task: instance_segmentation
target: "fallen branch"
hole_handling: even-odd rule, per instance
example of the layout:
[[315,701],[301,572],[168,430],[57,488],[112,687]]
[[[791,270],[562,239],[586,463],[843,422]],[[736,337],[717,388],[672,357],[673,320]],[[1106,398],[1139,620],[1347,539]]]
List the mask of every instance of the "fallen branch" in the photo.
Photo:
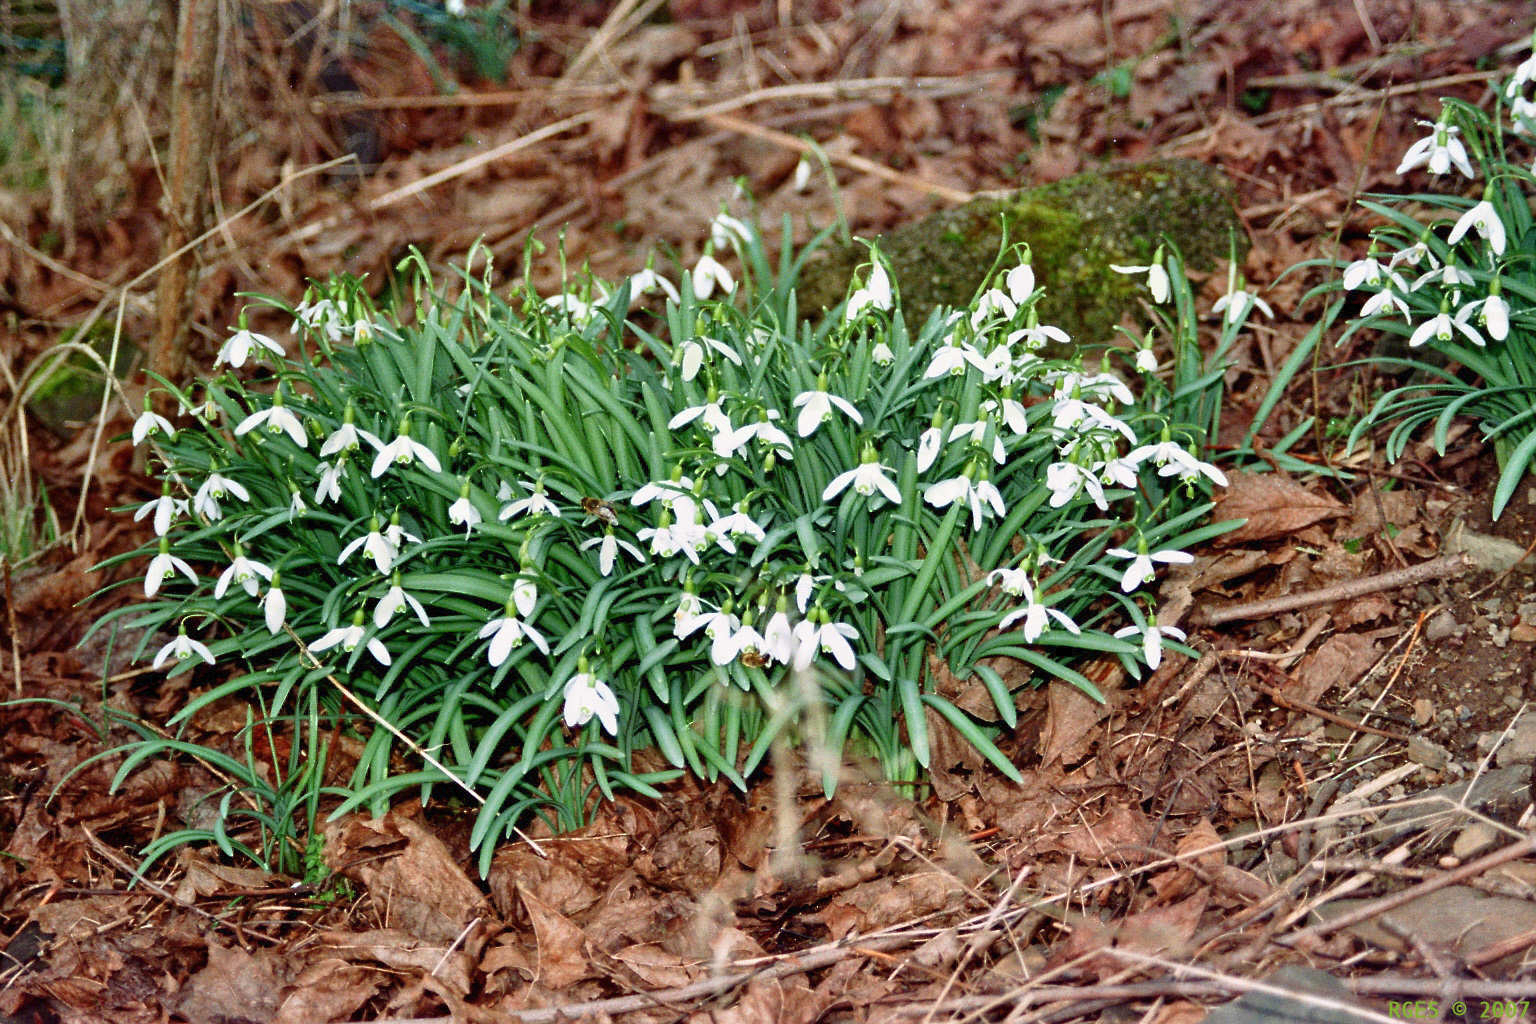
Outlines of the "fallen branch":
[[1386,572],[1360,579],[1346,581],[1314,590],[1282,597],[1227,606],[1191,616],[1194,625],[1211,626],[1237,620],[1254,619],[1316,605],[1457,575],[1472,567],[1474,562],[1463,554],[1444,556],[1403,569]]

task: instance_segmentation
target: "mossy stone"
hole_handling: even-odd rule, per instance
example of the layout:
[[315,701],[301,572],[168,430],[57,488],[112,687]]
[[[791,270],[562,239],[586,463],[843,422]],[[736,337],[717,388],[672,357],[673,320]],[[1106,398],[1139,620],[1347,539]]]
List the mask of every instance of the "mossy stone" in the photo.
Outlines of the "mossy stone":
[[[908,324],[921,324],[938,305],[963,306],[970,302],[996,259],[1006,231],[1007,241],[1029,243],[1038,286],[1045,290],[1038,309],[1041,321],[1062,328],[1078,343],[1104,343],[1145,294],[1145,279],[1111,272],[1110,264],[1147,265],[1164,236],[1173,241],[1191,268],[1208,271],[1235,249],[1240,261],[1249,243],[1235,212],[1231,183],[1217,170],[1197,161],[1173,158],[1088,173],[1006,195],[982,198],[880,236],[878,244],[890,263]],[[845,297],[852,271],[868,257],[866,248],[859,244],[826,247],[807,264],[798,287],[801,308],[809,315],[834,306]]]
[[[61,438],[70,438],[83,424],[94,420],[100,413],[104,388],[101,368],[112,356],[111,330],[92,331],[92,337],[82,340],[101,356],[101,364],[78,350],[67,349],[59,351],[41,371],[42,379],[27,399],[27,408],[44,426]],[[123,338],[118,347],[114,372],[120,380],[125,379],[141,359],[142,353],[132,341]]]

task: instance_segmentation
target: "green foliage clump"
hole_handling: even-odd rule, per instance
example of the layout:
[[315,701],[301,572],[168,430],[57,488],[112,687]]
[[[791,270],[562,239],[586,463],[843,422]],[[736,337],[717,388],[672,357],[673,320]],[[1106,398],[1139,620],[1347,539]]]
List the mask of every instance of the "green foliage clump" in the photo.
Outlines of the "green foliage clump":
[[[1201,356],[1188,282],[1173,254],[1136,269],[1171,306],[1155,332],[1093,364],[1041,355],[1062,332],[1040,322],[1031,264],[999,261],[977,301],[910,323],[881,251],[874,249],[846,303],[814,325],[800,318],[795,284],[806,256],[786,242],[773,263],[757,228],[722,213],[707,256],[675,285],[650,269],[612,285],[584,275],[553,297],[464,273],[456,299],[434,284],[416,257],[410,308],[387,316],[352,279],[317,285],[292,309],[296,341],[285,344],[240,325],[219,354],[225,369],[192,394],[171,387],[185,411],[175,423],[145,409],[132,440],[151,444],[163,494],[137,510],[158,536],[131,556],[146,600],[104,616],[130,624],[175,634],[154,656],[155,666],[236,665],[235,674],[194,698],[170,723],[182,729],[214,701],[236,696],[260,709],[258,730],[285,716],[355,729],[365,742],[338,809],[382,809],[408,793],[468,795],[478,807],[471,840],[483,859],[530,814],[561,830],[583,824],[596,798],[649,793],[684,772],[743,786],[777,740],[816,746],[830,794],[844,753],[872,758],[890,779],[915,785],[930,761],[932,721],[959,734],[1008,778],[1021,778],[998,744],[1016,722],[1015,695],[988,660],[1007,657],[1096,694],[1077,664],[1108,653],[1137,675],[1182,634],[1155,621],[1153,571],[1219,528],[1201,526],[1221,472],[1201,459],[1215,428],[1224,353],[1242,322],[1229,315],[1220,352]],[[313,810],[320,773],[294,768],[309,801],[267,778],[265,830]],[[938,678],[980,682],[995,706],[985,717],[961,710]],[[657,287],[670,293],[659,315],[630,316],[631,304]],[[148,737],[136,757],[173,749]]]

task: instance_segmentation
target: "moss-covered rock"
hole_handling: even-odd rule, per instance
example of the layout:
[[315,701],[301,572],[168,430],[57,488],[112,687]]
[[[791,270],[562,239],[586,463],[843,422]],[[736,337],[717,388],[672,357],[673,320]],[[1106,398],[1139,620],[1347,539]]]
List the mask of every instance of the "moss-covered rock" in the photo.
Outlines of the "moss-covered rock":
[[[1109,264],[1147,264],[1164,235],[1174,241],[1191,267],[1211,271],[1217,259],[1227,257],[1234,237],[1240,260],[1249,243],[1234,210],[1232,186],[1217,170],[1194,160],[1163,160],[1085,174],[1003,196],[982,198],[891,232],[878,240],[901,292],[907,322],[922,323],[937,305],[964,306],[973,297],[998,255],[1007,222],[1007,241],[1030,244],[1037,280],[1045,291],[1039,309],[1042,322],[1059,326],[1080,343],[1103,343],[1144,294],[1144,280],[1114,273]],[[863,245],[829,246],[807,265],[798,288],[801,309],[812,315],[843,300],[852,271],[868,256]]]

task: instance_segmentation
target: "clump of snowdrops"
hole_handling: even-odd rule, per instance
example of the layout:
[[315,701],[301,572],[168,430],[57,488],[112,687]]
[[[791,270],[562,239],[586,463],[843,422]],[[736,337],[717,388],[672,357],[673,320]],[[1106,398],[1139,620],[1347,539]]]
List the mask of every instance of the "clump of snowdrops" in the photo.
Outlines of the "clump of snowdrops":
[[1536,241],[1532,228],[1533,168],[1522,162],[1531,158],[1530,141],[1536,134],[1536,57],[1527,58],[1496,93],[1492,114],[1460,100],[1445,99],[1437,122],[1420,122],[1428,133],[1409,148],[1396,171],[1401,175],[1423,167],[1442,188],[1426,193],[1374,196],[1362,205],[1385,219],[1367,255],[1343,268],[1342,288],[1366,295],[1346,334],[1366,326],[1406,338],[1410,356],[1380,358],[1377,362],[1415,373],[1412,380],[1382,396],[1350,435],[1352,444],[1379,422],[1396,421],[1386,443],[1386,455],[1396,461],[1417,430],[1430,425],[1433,444],[1443,455],[1453,422],[1460,416],[1473,417],[1494,447],[1500,469],[1493,500],[1493,517],[1500,515],[1536,456]]
[[[1137,676],[1184,634],[1155,620],[1157,574],[1218,529],[1205,524],[1211,486],[1226,482],[1202,451],[1216,424],[1224,353],[1256,300],[1239,288],[1227,297],[1220,352],[1202,358],[1189,286],[1177,255],[1161,248],[1150,266],[1119,268],[1147,280],[1158,326],[1123,347],[1051,361],[1040,352],[1066,334],[1041,322],[1027,244],[1009,248],[972,304],[908,325],[883,257],[873,247],[844,305],[814,320],[801,319],[793,285],[801,265],[785,224],[782,257],[771,263],[757,227],[722,213],[706,254],[675,283],[651,268],[613,284],[582,273],[551,297],[463,272],[450,299],[413,257],[414,291],[389,313],[351,279],[314,285],[292,309],[292,336],[280,340],[240,325],[219,351],[215,375],[189,393],[159,381],[183,406],[175,421],[146,410],[133,429],[164,489],[133,514],[153,523],[156,539],[133,555],[144,600],[115,613],[169,642],[144,640],[139,655],[172,673],[210,662],[231,673],[174,717],[179,728],[220,697],[247,700],[256,732],[287,715],[319,716],[365,737],[341,807],[380,810],[402,795],[446,786],[479,805],[472,840],[483,856],[533,813],[560,830],[581,825],[599,795],[649,793],[684,771],[743,786],[777,739],[815,745],[830,794],[841,754],[872,758],[891,780],[918,783],[931,756],[931,721],[953,729],[1008,777],[1021,778],[996,743],[1016,722],[1015,698],[996,658],[1097,693],[1079,663],[1110,654]],[[983,713],[959,708],[939,679],[982,684],[994,707]],[[310,771],[282,806],[313,809],[321,772]],[[266,809],[250,814],[264,830],[285,827]],[[168,749],[148,734],[141,755]],[[655,313],[631,313],[647,295]]]

